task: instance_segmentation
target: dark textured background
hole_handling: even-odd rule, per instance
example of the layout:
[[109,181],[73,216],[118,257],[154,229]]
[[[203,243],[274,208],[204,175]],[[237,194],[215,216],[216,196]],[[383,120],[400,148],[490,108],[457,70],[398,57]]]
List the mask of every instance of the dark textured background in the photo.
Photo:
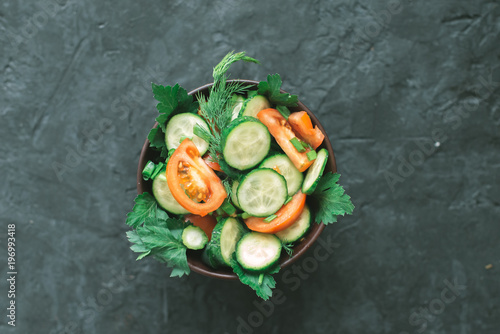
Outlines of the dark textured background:
[[[500,323],[499,242],[500,190],[500,2],[491,0],[402,1],[396,13],[386,16],[391,1],[289,1],[280,5],[271,1],[214,0],[210,4],[193,1],[69,1],[65,0],[25,1],[3,0],[0,5],[0,117],[1,227],[0,333],[237,333],[242,319],[254,325],[253,333],[499,333]],[[326,229],[322,237],[338,244],[336,251],[315,269],[312,261],[305,263],[312,272],[303,280],[296,280],[299,273],[288,273],[294,280],[277,278],[285,302],[275,306],[271,316],[259,316],[255,293],[237,282],[220,281],[193,274],[183,279],[170,279],[168,268],[150,259],[136,262],[125,236],[125,213],[131,209],[136,192],[135,175],[140,149],[156,115],[149,83],[179,83],[189,90],[211,81],[211,68],[232,49],[243,50],[262,61],[262,65],[238,64],[231,69],[232,77],[261,80],[269,73],[282,73],[285,89],[294,93],[320,118],[333,142],[342,183],[356,204],[355,214]],[[6,224],[17,223],[17,259],[18,263],[17,328],[6,326]],[[467,286],[452,294],[445,281]]]

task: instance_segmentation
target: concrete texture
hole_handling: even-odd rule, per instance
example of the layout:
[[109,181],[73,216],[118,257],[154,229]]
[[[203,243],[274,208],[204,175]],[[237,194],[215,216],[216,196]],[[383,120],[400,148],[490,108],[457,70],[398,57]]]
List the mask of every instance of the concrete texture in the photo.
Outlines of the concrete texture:
[[[500,6],[495,0],[401,1],[291,1],[287,2],[226,0],[204,1],[60,0],[26,1],[3,0],[0,6],[0,197],[2,258],[0,279],[1,333],[392,333],[498,333],[500,326],[500,225]],[[135,195],[135,175],[140,149],[156,114],[149,82],[172,84],[177,82],[189,90],[211,81],[211,68],[230,50],[244,50],[261,61],[263,65],[239,64],[232,68],[233,77],[261,80],[269,73],[281,73],[285,89],[294,93],[320,117],[333,143],[341,180],[356,205],[355,214],[324,230],[323,241],[336,244],[333,255],[320,248],[322,260],[317,262],[313,251],[295,268],[280,273],[277,280],[282,296],[272,305],[261,306],[253,291],[241,284],[210,279],[194,273],[183,279],[169,279],[169,269],[151,259],[136,262],[125,236],[125,214],[131,209]],[[17,327],[6,325],[7,289],[7,224],[16,223],[17,251]]]

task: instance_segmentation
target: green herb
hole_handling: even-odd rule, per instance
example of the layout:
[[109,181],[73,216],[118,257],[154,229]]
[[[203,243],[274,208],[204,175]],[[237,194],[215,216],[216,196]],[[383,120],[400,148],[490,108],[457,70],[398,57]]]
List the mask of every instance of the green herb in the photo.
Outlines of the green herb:
[[293,137],[290,141],[298,152],[301,153],[305,152],[305,149],[301,142],[295,137]]
[[295,246],[291,243],[286,243],[288,244],[284,244],[283,243],[282,248],[285,250],[289,257],[292,257],[293,253],[293,246]]
[[[181,276],[190,272],[187,262],[186,248],[182,241],[182,231],[188,224],[179,219],[169,218],[166,212],[158,208],[154,210],[147,208],[154,206],[147,204],[145,207],[138,207],[142,212],[140,215],[141,224],[136,225],[136,230],[127,232],[127,237],[132,244],[131,250],[140,254],[137,259],[137,261],[147,256],[151,255],[160,261],[166,263],[168,267],[174,268],[170,276]],[[137,205],[145,205],[141,202],[144,196],[140,195],[136,199],[136,206],[134,206],[134,212]],[[140,200],[137,199],[142,196]],[[143,221],[144,225],[141,225]]]
[[149,180],[153,174],[155,170],[156,166],[152,161],[148,161],[145,166],[142,172],[142,176],[145,181]]
[[287,121],[291,113],[289,109],[286,106],[278,105],[277,104],[276,108]]
[[166,165],[165,163],[161,162],[159,162],[156,166],[156,167],[151,177],[151,179],[157,178],[155,177],[163,170]]
[[[242,283],[251,287],[256,293],[260,297],[265,300],[268,300],[272,295],[272,288],[276,287],[276,282],[271,274],[277,273],[280,269],[279,264],[273,267],[264,273],[253,273],[245,271],[235,259],[231,259],[231,266],[233,270],[237,275]],[[260,280],[261,274],[263,276]]]
[[152,89],[154,94],[154,98],[159,102],[156,107],[160,114],[156,119],[161,129],[165,132],[165,127],[168,120],[173,116],[180,113],[196,113],[198,109],[198,102],[193,99],[193,96],[188,95],[186,90],[181,87],[177,84],[172,87],[159,85],[152,83]]
[[157,203],[154,197],[146,192],[139,195],[135,198],[135,204],[133,208],[133,211],[128,213],[126,222],[130,227],[136,228],[142,224],[147,218],[151,217],[155,217],[157,213],[158,207]]
[[272,104],[280,105],[289,107],[293,107],[298,105],[298,99],[297,95],[291,95],[287,93],[281,93],[280,90],[282,83],[282,81],[279,74],[270,75],[267,76],[267,81],[261,81],[258,85],[258,92],[259,94],[267,96]]
[[151,147],[161,151],[160,153],[160,157],[165,159],[168,155],[168,150],[165,141],[165,134],[161,127],[157,127],[152,129],[151,129],[148,135],[148,139]]
[[306,155],[309,161],[315,160],[317,158],[317,154],[316,151],[313,150],[308,152],[307,151]]
[[277,215],[273,214],[264,219],[265,222],[269,223],[273,220],[278,217]]
[[311,204],[315,209],[316,214],[315,219],[316,223],[322,223],[326,225],[336,222],[338,215],[352,214],[354,207],[349,196],[345,192],[342,186],[337,183],[341,174],[329,172],[322,176],[316,189],[311,196],[312,198]]
[[201,95],[197,96],[200,107],[200,113],[203,118],[207,120],[213,131],[207,131],[203,129],[198,130],[199,136],[209,138],[209,152],[215,162],[219,163],[223,171],[229,176],[235,173],[227,168],[227,164],[223,164],[218,160],[222,160],[221,155],[222,149],[221,145],[222,137],[220,131],[214,131],[215,128],[222,130],[226,128],[231,121],[232,115],[232,106],[231,99],[234,94],[239,94],[244,93],[248,88],[239,82],[227,82],[227,72],[232,64],[238,61],[244,61],[258,63],[258,61],[245,55],[245,52],[234,53],[230,51],[213,70],[214,83],[211,89],[208,99]]
[[225,199],[221,206],[221,208],[226,214],[230,216],[236,213],[236,210],[234,206],[226,199]]
[[196,123],[193,130],[194,135],[195,135],[199,137],[208,143],[209,143],[211,139],[210,136],[209,132],[207,132],[205,128],[203,128],[200,124]]
[[288,196],[283,205],[285,205],[289,203],[293,198],[292,196]]
[[241,215],[242,220],[243,219],[247,219],[253,216],[251,216],[251,215],[245,212]]

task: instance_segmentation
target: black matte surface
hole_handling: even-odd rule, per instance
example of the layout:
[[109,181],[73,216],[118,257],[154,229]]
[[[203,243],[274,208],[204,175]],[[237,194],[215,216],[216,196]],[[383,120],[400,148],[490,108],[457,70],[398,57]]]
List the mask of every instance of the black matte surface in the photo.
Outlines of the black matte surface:
[[[1,228],[0,333],[362,333],[498,333],[500,326],[500,225],[500,5],[494,0],[402,1],[390,15],[391,1],[258,1],[220,0],[210,1],[87,1],[45,0],[40,2],[5,0],[0,3],[0,207]],[[167,268],[151,259],[136,262],[125,236],[125,214],[131,209],[136,192],[135,173],[140,149],[156,115],[149,82],[179,84],[189,90],[211,81],[211,69],[228,51],[243,50],[262,61],[262,65],[238,64],[231,69],[234,78],[261,80],[269,73],[281,73],[285,90],[295,93],[321,119],[334,146],[341,181],[356,204],[355,214],[326,229],[321,240],[334,242],[334,254],[310,252],[300,264],[312,273],[284,272],[277,279],[283,302],[268,313],[253,304],[260,302],[250,289],[236,282],[213,280],[193,273],[189,278],[171,279]],[[17,327],[7,326],[6,224],[17,225]],[[447,285],[455,282],[466,287],[452,292]],[[314,254],[326,257],[317,267]],[[241,319],[255,328],[241,328]]]

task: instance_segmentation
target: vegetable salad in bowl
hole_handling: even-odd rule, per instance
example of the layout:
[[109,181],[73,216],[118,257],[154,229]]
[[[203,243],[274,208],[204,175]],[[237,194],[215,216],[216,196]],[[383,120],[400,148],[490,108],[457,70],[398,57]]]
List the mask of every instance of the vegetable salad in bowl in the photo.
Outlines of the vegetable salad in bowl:
[[189,274],[191,270],[213,277],[236,279],[249,286],[263,299],[269,299],[276,284],[272,275],[301,255],[316,239],[326,225],[337,221],[337,215],[352,214],[354,207],[349,197],[339,184],[331,145],[323,129],[314,116],[296,97],[281,90],[282,81],[278,74],[269,75],[266,81],[227,80],[227,70],[236,61],[259,62],[243,53],[230,52],[213,70],[214,83],[189,93],[177,84],[173,86],[151,85],[159,114],[142,150],[138,172],[138,192],[132,212],[128,213],[126,223],[134,229],[127,233],[133,251],[139,253],[138,260],[150,255],[172,268],[171,276],[181,276]]

